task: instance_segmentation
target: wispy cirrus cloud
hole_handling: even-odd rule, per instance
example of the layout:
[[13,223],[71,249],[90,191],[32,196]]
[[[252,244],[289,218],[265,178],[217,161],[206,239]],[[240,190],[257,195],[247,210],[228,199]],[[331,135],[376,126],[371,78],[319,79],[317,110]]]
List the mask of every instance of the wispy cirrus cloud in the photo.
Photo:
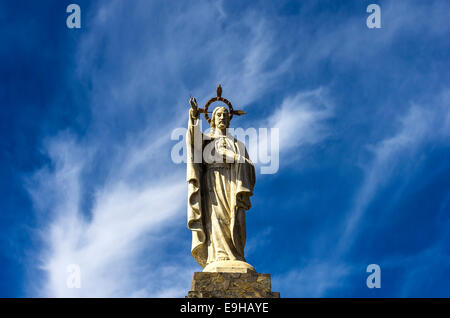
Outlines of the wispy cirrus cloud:
[[[154,24],[165,36],[156,45],[151,39],[158,34],[146,25],[148,10],[168,10],[163,6],[157,8],[145,1],[137,2],[126,19],[131,25],[119,27],[140,29],[141,33],[131,40],[124,37],[116,24],[124,19],[123,2],[114,1],[96,6],[92,28],[85,35],[75,56],[76,68],[75,78],[89,84],[86,93],[92,120],[85,134],[78,136],[74,131],[46,137],[42,151],[49,157],[49,164],[36,171],[29,180],[28,189],[37,210],[41,213],[39,230],[42,247],[35,256],[45,278],[30,287],[32,295],[51,297],[184,297],[193,271],[198,270],[188,251],[189,241],[180,256],[173,247],[169,254],[167,246],[177,238],[172,237],[185,222],[186,187],[183,166],[174,166],[170,161],[170,129],[184,124],[185,118],[173,118],[173,112],[186,114],[188,91],[193,88],[199,96],[208,96],[218,82],[231,91],[236,90],[239,105],[247,105],[259,97],[264,90],[286,70],[288,62],[270,71],[265,65],[274,53],[270,32],[263,20],[252,14],[241,22],[233,22],[229,32],[220,30],[221,37],[208,40],[210,36],[203,24],[191,23],[193,15],[201,15],[219,32],[220,27],[209,13],[218,9],[217,4],[205,3],[174,8],[177,13],[169,24]],[[198,55],[210,68],[199,67],[198,72],[203,78],[202,83],[187,87],[185,78],[189,78],[188,62],[184,49],[194,50],[196,45],[202,45]],[[67,267],[70,263],[80,265],[82,287],[78,289],[67,288]],[[244,43],[236,40],[243,36],[236,28],[249,29],[248,41]],[[196,39],[186,37],[199,31],[201,36]],[[232,46],[223,46],[224,39]],[[180,98],[184,93],[186,100]]]
[[329,127],[326,121],[332,117],[334,113],[334,106],[327,93],[325,88],[320,88],[310,91],[302,91],[293,96],[286,97],[283,101],[280,107],[275,110],[268,120],[268,127],[276,127],[280,129],[280,147],[281,151],[287,151],[295,149],[300,145],[315,144],[325,139],[331,132]]
[[253,159],[257,166],[262,166],[261,173],[276,173],[282,159],[284,168],[299,158],[305,146],[315,146],[326,139],[331,133],[331,129],[328,120],[334,116],[334,106],[324,87],[309,91],[301,91],[289,96],[284,97],[280,105],[276,105],[271,113],[268,117],[255,122],[255,126],[260,128],[267,129],[266,133],[259,129],[257,138],[249,138],[247,145],[249,150],[250,158],[257,158],[258,162]]
[[[132,6],[123,0],[96,4],[88,14],[89,28],[83,29],[73,59],[72,81],[81,82],[91,118],[86,130],[47,136],[43,149],[50,160],[29,179],[28,188],[40,220],[41,245],[34,256],[45,277],[32,285],[31,295],[48,296],[149,297],[184,297],[193,271],[200,270],[189,255],[189,234],[185,227],[185,196],[184,167],[170,163],[171,128],[185,126],[189,93],[196,96],[200,105],[215,94],[215,86],[221,82],[226,97],[230,91],[235,107],[249,111],[249,122],[261,127],[280,127],[281,166],[287,165],[300,156],[304,147],[318,145],[330,138],[339,138],[330,119],[338,121],[349,117],[347,109],[335,97],[341,93],[360,101],[366,98],[354,98],[352,88],[355,82],[368,82],[368,86],[377,84],[366,79],[379,76],[377,65],[392,70],[384,58],[401,59],[401,54],[388,54],[395,42],[419,24],[429,38],[445,34],[449,28],[435,26],[427,14],[442,22],[447,4],[443,0],[432,6],[433,11],[421,11],[413,4],[390,3],[383,7],[383,29],[367,34],[364,23],[365,11],[350,17],[332,11],[314,21],[308,20],[304,10],[294,19],[277,16],[276,7],[260,11],[256,8],[244,10],[237,19],[225,9],[222,1],[167,4],[163,2],[135,1]],[[411,104],[407,99],[394,114],[399,119],[392,132],[356,151],[366,154],[368,148],[370,159],[364,164],[362,182],[344,213],[337,211],[332,223],[337,232],[346,233],[340,238],[333,237],[328,226],[321,227],[322,215],[317,214],[310,224],[316,226],[310,245],[314,255],[304,255],[312,261],[290,264],[285,273],[274,273],[274,285],[290,291],[292,296],[326,296],[337,286],[345,286],[348,275],[355,270],[354,264],[343,264],[342,257],[354,242],[367,209],[379,192],[403,168],[403,162],[419,151],[424,144],[448,140],[450,117],[448,110],[448,93],[441,100],[429,105],[422,102]],[[82,289],[67,289],[67,264],[80,264],[82,275]],[[358,70],[373,65],[373,71],[362,74],[347,72],[339,78],[349,82],[342,92],[333,90],[335,75],[344,69]],[[258,234],[270,250],[276,245],[273,240],[280,228],[275,226]],[[332,259],[321,252],[320,246],[338,242],[343,246]],[[291,211],[305,208],[293,198],[300,193],[293,191]],[[249,237],[249,251],[259,248],[258,241]],[[365,111],[378,106],[361,104]],[[360,130],[377,130],[376,124]],[[433,88],[424,84],[427,96]],[[331,200],[324,192],[320,200]]]
[[289,294],[285,297],[298,297],[307,298],[326,297],[328,290],[336,288],[345,288],[345,277],[354,270],[350,264],[346,264],[332,260],[323,260],[313,259],[302,265],[302,270],[294,269],[282,275],[275,276],[276,282],[275,288],[280,288],[289,290]]
[[[48,143],[47,148],[53,167],[46,167],[37,172],[30,181],[29,191],[38,210],[46,215],[40,220],[45,223],[40,232],[41,239],[44,243],[44,248],[39,256],[41,269],[45,271],[47,279],[43,287],[34,286],[40,296],[63,297],[127,297],[135,295],[146,296],[162,294],[168,295],[167,291],[162,292],[157,284],[143,285],[139,277],[156,277],[151,275],[163,275],[171,265],[158,262],[167,256],[164,250],[164,243],[171,240],[167,233],[167,228],[173,227],[173,220],[182,218],[184,214],[179,213],[184,206],[184,200],[173,200],[173,196],[181,198],[185,190],[183,175],[174,174],[168,175],[162,180],[151,178],[138,185],[127,183],[122,173],[111,172],[109,181],[95,192],[93,206],[88,213],[81,208],[81,195],[83,186],[82,173],[84,167],[93,157],[86,153],[86,149],[77,144],[69,134],[52,139]],[[68,275],[67,268],[71,263],[81,266],[82,289],[69,289],[66,284]],[[149,275],[143,268],[138,256],[147,250],[151,270]],[[135,154],[131,149],[122,149],[129,154],[124,159],[124,164],[116,166],[118,170],[125,164],[128,172],[131,164],[126,160]],[[180,280],[178,284],[168,286],[172,290],[181,290],[187,281]],[[179,270],[186,266],[187,259],[182,257]],[[154,146],[153,151],[157,152],[158,148]],[[179,293],[171,296],[183,296]]]
[[[398,119],[400,129],[391,136],[387,137],[375,145],[368,145],[369,150],[373,156],[372,162],[366,166],[364,170],[365,174],[363,183],[355,195],[353,205],[345,220],[345,229],[339,243],[338,251],[342,251],[350,248],[352,240],[357,233],[357,226],[371,202],[374,198],[379,190],[389,183],[394,174],[400,174],[399,170],[408,169],[413,161],[417,161],[417,154],[424,145],[432,143],[446,143],[446,139],[450,133],[450,123],[448,119],[450,114],[448,92],[444,91],[438,96],[434,100],[430,100],[430,104],[420,105],[412,102],[407,112]],[[408,174],[414,173],[414,171],[409,170]]]
[[[448,138],[450,134],[448,92],[444,91],[427,105],[411,104],[406,114],[399,115],[398,122],[398,129],[374,145],[366,145],[365,151],[369,151],[372,159],[363,167],[364,179],[352,199],[353,203],[348,211],[338,218],[339,222],[333,225],[338,229],[339,236],[333,244],[332,253],[325,255],[320,251],[322,242],[319,238],[325,233],[316,233],[310,244],[315,247],[314,257],[310,260],[301,259],[300,266],[280,275],[276,278],[281,289],[289,285],[289,290],[298,297],[327,297],[332,290],[345,290],[350,279],[357,273],[363,271],[368,264],[352,264],[346,257],[359,235],[366,228],[363,220],[372,202],[380,192],[397,177],[407,175],[412,176],[420,166],[416,164],[421,150],[426,146],[432,144],[448,144]],[[415,254],[375,259],[378,263],[383,264],[383,270],[387,271],[401,267],[408,266],[415,272],[423,274],[439,263],[435,262],[427,266],[422,264],[423,260],[433,255],[445,263],[449,260],[445,255],[449,239],[445,236],[441,236],[428,248]],[[401,293],[405,297],[418,294],[409,287],[420,285],[417,281],[412,280],[412,274],[402,280]],[[448,221],[441,226],[448,227]],[[389,215],[384,215],[385,219],[389,219]],[[323,231],[329,231],[326,226]]]

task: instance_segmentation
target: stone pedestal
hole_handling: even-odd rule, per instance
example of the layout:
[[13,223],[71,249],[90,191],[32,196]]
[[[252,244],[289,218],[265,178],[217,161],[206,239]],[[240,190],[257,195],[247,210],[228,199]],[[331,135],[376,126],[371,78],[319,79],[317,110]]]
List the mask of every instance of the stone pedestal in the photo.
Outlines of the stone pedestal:
[[271,281],[270,274],[261,274],[254,271],[248,271],[245,273],[213,272],[194,272],[191,289],[188,293],[187,298],[280,298],[280,292],[271,292]]

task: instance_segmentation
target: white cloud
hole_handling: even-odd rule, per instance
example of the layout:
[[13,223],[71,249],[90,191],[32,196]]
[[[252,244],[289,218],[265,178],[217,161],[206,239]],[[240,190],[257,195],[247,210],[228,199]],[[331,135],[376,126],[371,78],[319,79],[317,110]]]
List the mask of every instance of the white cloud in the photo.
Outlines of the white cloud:
[[[448,92],[446,90],[426,105],[411,104],[406,114],[399,118],[399,129],[376,144],[367,146],[374,159],[364,169],[365,174],[363,183],[355,195],[352,207],[342,219],[342,233],[332,254],[326,256],[327,261],[321,261],[317,258],[321,253],[317,247],[320,242],[316,239],[311,244],[315,244],[316,258],[301,266],[296,266],[282,275],[275,276],[274,279],[281,288],[289,290],[296,297],[325,297],[331,289],[343,287],[349,274],[354,273],[361,265],[342,264],[343,256],[350,250],[358,233],[358,226],[364,214],[379,190],[388,183],[394,174],[400,169],[414,169],[418,166],[409,164],[416,161],[419,153],[423,146],[439,142],[449,144],[448,138],[450,130],[449,120],[450,108],[448,101]],[[423,252],[405,259],[404,255],[392,259],[382,260],[384,268],[409,265],[416,272],[426,272],[423,266],[416,268],[418,260],[423,259],[423,254],[430,255],[437,251],[441,254],[447,245],[445,237],[439,239],[435,244]],[[411,292],[409,286],[415,285],[411,275],[407,275],[402,288],[401,295],[407,295]],[[296,122],[288,117],[287,121]],[[409,170],[406,175],[414,173]]]
[[[352,208],[348,214],[345,224],[345,230],[340,240],[338,249],[341,252],[348,249],[356,233],[357,225],[363,215],[379,189],[389,182],[390,179],[397,169],[405,169],[413,161],[419,160],[418,152],[423,145],[444,140],[444,142],[450,131],[450,126],[447,119],[450,113],[450,108],[447,102],[448,92],[443,92],[437,99],[437,101],[432,101],[427,105],[412,104],[406,114],[400,118],[399,123],[400,128],[394,135],[386,138],[375,145],[368,147],[373,156],[373,160],[365,169],[365,174],[363,183],[356,194]],[[413,171],[408,171],[409,175]]]
[[[49,142],[48,149],[54,168],[44,168],[35,174],[29,189],[37,208],[47,213],[45,219],[52,220],[42,231],[42,238],[46,248],[41,256],[43,270],[47,272],[48,280],[39,292],[39,296],[66,297],[126,297],[134,295],[144,295],[148,296],[178,292],[175,296],[182,296],[180,284],[185,283],[184,290],[189,286],[189,274],[184,280],[169,280],[174,284],[167,287],[170,291],[162,291],[149,280],[145,289],[135,290],[144,283],[139,281],[139,277],[144,271],[139,264],[139,256],[146,250],[149,258],[154,260],[147,269],[155,275],[163,276],[168,267],[177,267],[180,273],[192,268],[187,265],[187,256],[178,264],[164,263],[165,254],[161,252],[167,241],[174,239],[167,236],[166,232],[173,224],[173,220],[183,218],[185,201],[173,198],[182,198],[185,193],[184,175],[174,172],[161,181],[150,177],[147,182],[137,185],[128,184],[122,181],[123,174],[112,171],[110,181],[97,191],[90,216],[80,209],[81,191],[83,184],[81,180],[82,169],[90,160],[84,148],[76,144],[70,136],[64,135]],[[70,289],[65,285],[68,275],[66,271],[68,264],[77,264],[81,267],[82,289]],[[130,170],[130,163],[125,156],[125,163]],[[158,152],[160,148],[155,147],[153,151]],[[130,158],[136,153],[129,152]],[[121,170],[120,164],[116,169]]]
[[310,297],[314,298],[319,297],[326,297],[328,291],[332,288],[344,287],[344,277],[353,270],[350,266],[338,263],[332,261],[326,262],[316,260],[312,260],[299,269],[292,270],[282,275],[275,276],[273,280],[277,282],[273,286],[273,291],[278,289],[289,290],[291,294],[283,297]]
[[[291,52],[280,64],[270,67],[267,63],[275,57],[277,50],[275,35],[266,21],[259,19],[253,14],[249,14],[243,27],[249,28],[248,45],[244,48],[245,55],[240,59],[231,64],[229,63],[220,64],[216,80],[221,82],[227,91],[233,92],[233,100],[239,108],[245,107],[256,99],[262,97],[268,92],[268,88],[276,86],[278,78],[288,72],[292,62],[295,52]],[[230,39],[229,42],[235,41],[234,39]]]
[[[183,297],[187,292],[193,272],[199,269],[189,254],[189,241],[183,254],[175,260],[164,248],[178,239],[172,234],[177,232],[179,224],[185,224],[186,187],[184,171],[181,166],[175,168],[170,162],[170,129],[184,123],[185,117],[169,118],[174,110],[187,112],[187,106],[176,97],[189,94],[181,81],[186,55],[179,47],[190,48],[190,40],[185,34],[196,34],[197,29],[205,30],[203,23],[209,23],[219,29],[209,9],[218,11],[223,19],[225,12],[220,10],[220,3],[196,5],[174,15],[172,22],[162,26],[167,35],[161,46],[155,48],[150,42],[141,43],[141,47],[125,48],[116,33],[111,31],[116,23],[124,17],[120,3],[115,1],[98,6],[98,19],[84,35],[76,55],[77,79],[90,84],[87,98],[93,121],[82,138],[67,132],[47,137],[44,149],[51,163],[37,171],[29,181],[28,188],[42,225],[40,231],[43,244],[36,256],[40,267],[45,273],[43,282],[30,282],[31,294],[35,296],[60,297]],[[251,41],[247,44],[237,40],[240,35],[232,30],[200,47],[199,56],[208,56],[217,67],[213,67],[198,91],[203,97],[212,94],[218,81],[224,83],[225,91],[236,91],[238,104],[243,105],[253,102],[286,68],[286,64],[269,71],[263,66],[274,53],[268,27],[253,15],[236,24],[249,29]],[[138,133],[134,129],[122,132],[128,136],[119,141],[110,139],[115,122],[121,123],[138,114],[149,126]],[[67,289],[67,268],[71,264],[79,264],[81,271],[81,289]],[[149,4],[143,1],[137,3],[131,13],[135,18],[126,15],[127,21],[145,21],[143,13]],[[92,167],[99,164],[107,175],[99,182],[91,181],[97,177]],[[91,182],[88,189],[93,191],[92,206],[85,208],[87,182]],[[185,23],[199,14],[208,19],[202,23]],[[152,30],[143,25],[139,32],[151,36]],[[231,44],[229,51],[222,51],[224,39]],[[121,59],[116,60],[118,49]],[[168,120],[162,126],[162,118]]]
[[[67,135],[49,138],[46,147],[52,165],[37,171],[29,186],[33,202],[47,224],[41,233],[45,244],[38,256],[47,278],[37,295],[56,296],[185,296],[194,269],[187,249],[177,262],[164,263],[164,244],[177,239],[167,237],[167,231],[175,228],[175,222],[184,221],[186,188],[183,169],[175,169],[161,158],[165,152],[169,158],[169,128],[185,124],[185,118],[173,114],[185,114],[189,92],[205,100],[214,94],[216,83],[223,83],[224,93],[233,92],[233,104],[239,109],[261,99],[269,88],[279,86],[281,76],[290,71],[294,57],[302,56],[301,66],[314,68],[318,62],[330,58],[346,57],[351,60],[356,48],[363,48],[362,34],[354,44],[353,20],[327,37],[326,28],[312,35],[314,42],[299,34],[298,45],[310,44],[306,54],[299,49],[286,54],[276,66],[266,65],[278,54],[277,35],[263,18],[251,12],[223,28],[219,22],[227,16],[220,2],[176,6],[170,10],[171,20],[163,24],[147,23],[154,3],[138,0],[124,15],[123,2],[98,3],[98,16],[84,33],[76,55],[77,78],[88,86],[88,100],[93,123],[81,141]],[[303,145],[319,143],[330,134],[325,121],[333,115],[333,108],[322,89],[287,96],[266,123],[266,127],[280,127],[281,151],[289,152]],[[382,181],[376,172],[384,171],[402,150],[414,148],[417,141],[429,136],[428,113],[425,108],[420,107],[405,118],[401,132],[382,142],[374,149],[375,158],[349,217],[350,230],[355,225]],[[95,154],[111,140],[99,139],[97,134],[111,128],[107,124],[124,121],[131,113],[151,127],[140,133],[132,131],[126,140],[106,158],[108,167],[106,182],[96,185],[93,206],[87,211],[82,210],[84,184],[83,177],[86,167],[99,158]],[[303,295],[320,295],[346,271],[338,266],[329,279],[325,272],[329,266],[318,264],[300,273],[293,271],[290,277],[302,283],[312,276]],[[65,284],[67,277],[66,266],[75,263],[80,264],[83,286],[80,290],[68,289]],[[202,84],[192,84],[183,77],[193,62],[203,67],[195,76],[202,78]],[[133,38],[136,47],[127,48],[123,41]],[[440,128],[448,133],[449,113],[446,112],[446,126]],[[168,121],[165,127],[159,126],[163,120]],[[381,43],[380,48],[386,47],[391,43]],[[149,259],[141,257],[148,251]]]
[[448,35],[449,26],[446,22],[446,13],[449,9],[448,1],[437,1],[430,6],[425,8],[412,1],[386,1],[380,4],[381,10],[382,29],[369,30],[366,25],[366,18],[369,14],[365,12],[365,7],[361,5],[361,14],[343,18],[341,14],[330,15],[325,23],[318,25],[313,24],[304,26],[303,30],[299,30],[299,44],[308,43],[308,48],[303,55],[297,62],[301,63],[303,69],[314,69],[320,63],[324,61],[336,63],[338,67],[353,65],[365,66],[368,62],[374,69],[376,61],[370,58],[377,57],[391,47],[399,36],[415,34],[422,37]]
[[298,93],[294,96],[285,98],[280,106],[268,120],[268,127],[276,127],[280,129],[280,151],[288,151],[301,145],[314,144],[324,140],[330,133],[329,127],[326,124],[326,120],[333,116],[333,107],[323,88],[319,88],[311,91],[303,91]]
[[281,164],[284,168],[294,162],[302,154],[301,147],[315,145],[326,139],[331,133],[330,126],[326,121],[334,116],[334,107],[324,88],[320,88],[310,91],[301,91],[292,96],[288,96],[282,99],[281,105],[273,107],[273,112],[268,118],[264,118],[253,122],[254,127],[250,127],[246,130],[234,126],[236,137],[245,143],[251,159],[257,168],[261,168],[261,174],[270,174],[277,173],[280,165]]

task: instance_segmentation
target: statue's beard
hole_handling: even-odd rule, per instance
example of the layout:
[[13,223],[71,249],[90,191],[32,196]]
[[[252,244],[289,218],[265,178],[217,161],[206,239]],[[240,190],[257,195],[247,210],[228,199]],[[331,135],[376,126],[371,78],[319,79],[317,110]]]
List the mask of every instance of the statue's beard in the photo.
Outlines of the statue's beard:
[[221,130],[226,129],[226,125],[223,123],[219,123],[217,126],[217,128]]

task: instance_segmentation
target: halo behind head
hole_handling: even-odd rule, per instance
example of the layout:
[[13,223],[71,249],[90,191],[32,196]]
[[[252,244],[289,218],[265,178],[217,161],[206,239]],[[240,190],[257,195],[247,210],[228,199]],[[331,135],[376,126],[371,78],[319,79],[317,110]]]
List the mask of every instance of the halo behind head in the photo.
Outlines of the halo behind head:
[[240,116],[246,114],[246,112],[241,110],[234,110],[232,104],[226,99],[222,97],[222,88],[220,84],[219,84],[217,88],[217,96],[212,98],[206,103],[204,108],[202,109],[198,109],[204,114],[206,122],[207,121],[211,126],[211,119],[208,114],[208,110],[210,105],[215,102],[223,102],[228,107],[229,121],[231,121],[234,115]]

